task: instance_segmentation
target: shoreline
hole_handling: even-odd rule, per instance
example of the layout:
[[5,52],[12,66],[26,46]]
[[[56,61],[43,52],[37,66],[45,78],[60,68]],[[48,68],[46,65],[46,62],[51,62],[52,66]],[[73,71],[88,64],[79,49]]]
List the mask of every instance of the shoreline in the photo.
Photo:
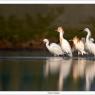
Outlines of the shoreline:
[[41,48],[0,48],[0,51],[24,51],[22,50],[31,51],[36,51],[45,50],[47,49]]

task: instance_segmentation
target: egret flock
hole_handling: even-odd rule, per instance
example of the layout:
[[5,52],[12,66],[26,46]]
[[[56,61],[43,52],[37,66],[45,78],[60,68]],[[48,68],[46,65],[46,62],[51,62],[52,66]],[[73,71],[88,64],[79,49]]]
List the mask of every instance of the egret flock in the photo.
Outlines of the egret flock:
[[72,40],[67,41],[69,40],[66,40],[64,37],[64,31],[62,27],[60,26],[59,26],[56,31],[59,33],[59,38],[60,44],[54,43],[49,43],[49,40],[45,38],[43,41],[45,43],[46,47],[50,53],[54,55],[55,56],[57,56],[64,55],[62,56],[66,55],[70,57],[74,56],[73,55],[73,50],[70,45],[69,41],[70,41],[74,42],[73,43],[74,51],[75,49],[78,53],[79,56],[80,54],[83,55],[87,54],[91,54],[95,56],[95,45],[94,40],[95,39],[91,38],[91,32],[89,28],[85,28],[83,31],[87,33],[85,40],[81,39],[83,38],[79,39],[76,35]]

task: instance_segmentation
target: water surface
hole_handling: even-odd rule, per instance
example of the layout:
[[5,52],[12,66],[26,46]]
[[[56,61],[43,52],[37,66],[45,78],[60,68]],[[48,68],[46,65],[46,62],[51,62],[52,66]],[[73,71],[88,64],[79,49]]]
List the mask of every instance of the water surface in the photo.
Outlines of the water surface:
[[3,91],[60,91],[58,90],[65,91],[78,91],[95,90],[95,61],[94,57],[86,57],[88,56],[82,57],[78,57],[76,56],[72,58],[64,57],[54,57],[51,55],[46,51],[0,51],[0,90]]

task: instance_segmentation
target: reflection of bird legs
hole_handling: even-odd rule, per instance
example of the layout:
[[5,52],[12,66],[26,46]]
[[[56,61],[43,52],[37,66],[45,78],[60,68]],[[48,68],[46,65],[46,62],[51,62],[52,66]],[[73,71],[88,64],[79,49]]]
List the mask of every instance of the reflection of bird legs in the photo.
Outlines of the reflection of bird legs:
[[68,59],[70,60],[66,60],[62,61],[61,66],[60,64],[60,68],[59,71],[60,69],[59,73],[59,77],[58,86],[58,90],[63,90],[64,86],[65,85],[63,85],[65,80],[68,76],[70,72],[72,61],[72,59]]
[[63,80],[64,82],[63,74],[61,75],[60,73],[59,77],[58,88],[59,91],[62,91],[63,87],[63,82],[64,84]]
[[58,89],[58,91],[62,91],[63,87],[63,81],[61,80],[59,80]]
[[78,50],[78,56],[81,54]]
[[47,77],[49,73],[49,64],[46,64],[44,73],[45,77]]
[[90,78],[86,77],[86,89],[87,91],[90,90],[91,85],[91,81]]
[[90,63],[90,65],[86,67],[85,73],[86,81],[86,90],[90,90],[91,86],[91,84],[92,84],[95,77],[95,63],[93,61],[89,61]]

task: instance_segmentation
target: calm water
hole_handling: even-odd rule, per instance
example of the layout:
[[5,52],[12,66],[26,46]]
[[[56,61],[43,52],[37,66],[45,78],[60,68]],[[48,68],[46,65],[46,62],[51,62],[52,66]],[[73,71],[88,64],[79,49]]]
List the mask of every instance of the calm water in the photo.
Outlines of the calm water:
[[7,91],[46,91],[60,91],[58,90],[67,91],[82,91],[91,90],[95,90],[95,78],[94,80],[95,72],[95,59],[92,57],[76,57],[70,58],[64,57],[66,58],[60,57],[55,57],[51,56],[48,52],[44,51],[0,51],[0,90]]

